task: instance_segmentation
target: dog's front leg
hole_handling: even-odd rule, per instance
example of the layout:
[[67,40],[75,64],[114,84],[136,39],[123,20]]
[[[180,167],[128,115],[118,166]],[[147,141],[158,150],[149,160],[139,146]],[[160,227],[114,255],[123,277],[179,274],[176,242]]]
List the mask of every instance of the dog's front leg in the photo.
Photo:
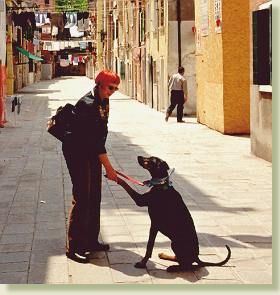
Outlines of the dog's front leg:
[[145,204],[143,197],[142,199],[142,195],[137,192],[128,184],[122,179],[118,177],[118,179],[117,183],[125,189],[126,191],[138,206],[146,206],[146,202]]
[[158,231],[158,229],[152,225],[151,224],[149,235],[148,244],[147,242],[146,252],[144,257],[141,261],[136,263],[135,266],[137,268],[145,268],[146,266],[147,261],[151,258],[154,245],[155,241]]

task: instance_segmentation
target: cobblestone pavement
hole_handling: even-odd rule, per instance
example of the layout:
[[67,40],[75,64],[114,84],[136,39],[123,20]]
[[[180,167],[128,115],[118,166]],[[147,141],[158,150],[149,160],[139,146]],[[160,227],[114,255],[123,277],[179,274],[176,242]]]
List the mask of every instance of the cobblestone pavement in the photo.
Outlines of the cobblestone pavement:
[[[226,254],[225,243],[232,247],[232,258],[225,267],[207,267],[194,272],[170,274],[164,270],[171,262],[160,260],[157,256],[161,251],[171,252],[169,240],[162,235],[158,236],[152,258],[145,269],[135,269],[134,264],[144,254],[150,223],[146,208],[137,207],[121,187],[103,178],[103,191],[101,225],[101,240],[110,243],[111,249],[108,253],[98,252],[88,265],[82,265],[67,259],[64,253],[68,212],[71,204],[71,183],[61,151],[61,144],[45,131],[47,118],[54,112],[57,107],[68,102],[73,103],[91,87],[91,81],[84,77],[65,77],[49,81],[44,81],[22,89],[23,101],[20,115],[11,114],[9,105],[9,124],[0,132],[0,283],[7,284],[29,283],[66,284],[118,284],[122,283],[137,284],[270,284],[272,280],[272,164],[250,154],[250,138],[246,136],[226,136],[197,123],[195,118],[185,118],[186,124],[177,124],[174,116],[166,124],[163,114],[117,92],[111,99],[109,134],[107,144],[109,155],[115,167],[131,176],[141,180],[147,179],[149,174],[137,164],[136,156],[141,155],[153,155],[165,159],[175,170],[173,178],[174,187],[181,193],[192,214],[199,235],[201,259],[215,261],[222,259]],[[146,189],[136,187],[140,192]]]

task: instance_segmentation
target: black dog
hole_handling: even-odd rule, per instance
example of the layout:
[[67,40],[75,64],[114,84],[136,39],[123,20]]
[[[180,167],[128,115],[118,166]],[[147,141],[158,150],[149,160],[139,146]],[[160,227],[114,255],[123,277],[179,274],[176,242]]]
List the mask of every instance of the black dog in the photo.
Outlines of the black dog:
[[199,245],[197,235],[192,217],[181,196],[172,186],[170,182],[168,173],[169,167],[166,162],[156,157],[145,158],[140,156],[138,158],[139,164],[150,172],[152,178],[149,182],[152,187],[146,194],[139,194],[134,190],[122,179],[118,177],[118,182],[129,194],[138,206],[147,206],[151,222],[149,238],[144,258],[134,266],[140,268],[145,268],[147,262],[151,256],[157,232],[159,231],[171,240],[171,246],[176,256],[169,256],[163,253],[159,254],[159,258],[176,262],[179,264],[168,267],[167,271],[172,272],[192,270],[199,267],[208,266],[221,266],[229,261],[231,254],[230,248],[226,245],[228,252],[226,259],[218,263],[204,262],[199,259]]

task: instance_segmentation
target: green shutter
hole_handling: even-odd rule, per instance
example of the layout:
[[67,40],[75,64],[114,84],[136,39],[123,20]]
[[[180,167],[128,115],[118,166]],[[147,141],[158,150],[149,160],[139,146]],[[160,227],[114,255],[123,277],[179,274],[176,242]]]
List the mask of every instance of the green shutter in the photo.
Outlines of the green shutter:
[[120,75],[122,80],[126,79],[125,78],[125,65],[124,61],[121,61],[120,66]]

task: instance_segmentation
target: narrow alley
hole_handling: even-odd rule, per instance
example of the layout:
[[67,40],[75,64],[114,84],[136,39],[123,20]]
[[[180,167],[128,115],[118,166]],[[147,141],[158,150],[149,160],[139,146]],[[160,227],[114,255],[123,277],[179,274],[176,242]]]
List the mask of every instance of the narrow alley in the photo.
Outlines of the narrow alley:
[[[144,254],[148,237],[150,221],[145,207],[138,207],[121,187],[103,178],[103,187],[101,221],[101,239],[110,244],[110,252],[98,252],[90,264],[81,265],[66,258],[65,253],[66,228],[69,209],[71,205],[71,182],[61,150],[61,143],[46,132],[46,122],[59,106],[68,102],[73,104],[92,87],[92,81],[85,77],[64,77],[40,82],[24,88],[19,92],[22,96],[21,114],[11,113],[11,105],[7,102],[8,122],[0,134],[0,283],[11,284],[41,283],[50,284],[111,284],[118,283],[141,284],[272,284],[272,164],[251,154],[249,136],[232,136],[224,135],[198,123],[194,117],[185,117],[186,124],[177,124],[174,116],[166,123],[163,114],[118,92],[110,98],[110,112],[107,150],[114,167],[137,179],[143,181],[149,178],[148,173],[137,164],[137,155],[162,157],[175,171],[172,178],[174,187],[180,192],[194,219],[200,242],[200,256],[202,260],[219,261],[226,256],[225,243],[232,248],[232,259],[223,267],[208,267],[192,272],[169,274],[164,269],[173,263],[158,259],[158,253],[163,251],[172,253],[169,240],[162,235],[158,235],[153,254],[146,269],[138,269],[133,266]],[[140,192],[148,190],[134,186]]]

